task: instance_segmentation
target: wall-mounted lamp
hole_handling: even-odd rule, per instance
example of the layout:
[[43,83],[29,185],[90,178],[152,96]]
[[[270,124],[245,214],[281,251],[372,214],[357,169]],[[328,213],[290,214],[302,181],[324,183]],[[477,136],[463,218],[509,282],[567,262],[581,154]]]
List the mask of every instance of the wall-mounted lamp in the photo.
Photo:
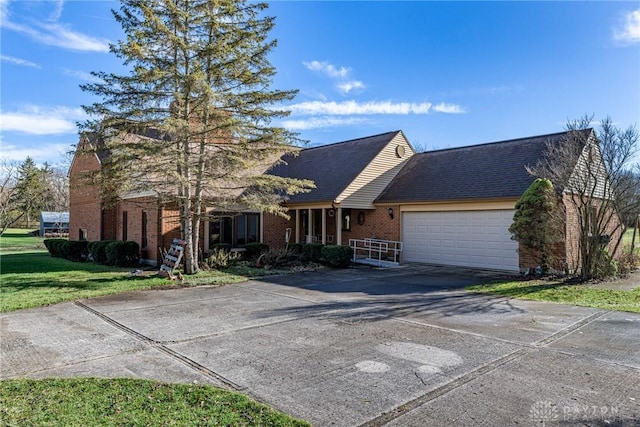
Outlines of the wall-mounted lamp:
[[394,212],[393,208],[389,207],[388,210],[388,214],[391,220],[392,219],[394,218]]

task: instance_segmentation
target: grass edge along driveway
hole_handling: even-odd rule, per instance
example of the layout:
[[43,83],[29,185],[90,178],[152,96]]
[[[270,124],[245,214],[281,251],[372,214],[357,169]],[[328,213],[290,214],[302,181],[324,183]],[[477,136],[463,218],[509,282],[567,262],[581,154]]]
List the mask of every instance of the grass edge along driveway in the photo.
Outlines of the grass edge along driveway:
[[46,379],[42,380],[24,379],[0,381],[0,424],[5,425],[82,425],[87,426],[154,425],[173,426],[190,425],[206,426],[210,425],[257,426],[310,426],[306,422],[298,420],[238,393],[230,392],[206,385],[192,384],[167,384],[149,380],[124,379],[74,378],[70,379]]
[[629,312],[640,313],[640,286],[632,291],[601,289],[592,287],[582,284],[566,284],[561,282],[540,280],[520,281],[509,280],[471,286],[467,287],[466,290],[481,293],[487,293],[506,297],[559,303],[590,307],[607,310],[625,311]]
[[[51,257],[47,251],[19,251],[0,255],[0,312],[44,306],[61,302],[138,290],[176,286],[176,282],[160,276],[151,271],[139,276],[131,274],[132,269],[104,266],[89,262],[74,262],[64,259]],[[248,280],[248,275],[224,271],[211,270],[186,277],[183,286],[232,284]]]

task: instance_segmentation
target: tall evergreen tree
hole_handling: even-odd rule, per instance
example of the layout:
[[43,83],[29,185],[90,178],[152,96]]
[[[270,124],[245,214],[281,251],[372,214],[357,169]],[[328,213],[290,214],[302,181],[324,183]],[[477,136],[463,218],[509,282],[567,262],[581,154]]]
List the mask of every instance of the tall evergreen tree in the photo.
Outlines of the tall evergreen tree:
[[265,171],[286,152],[294,151],[296,135],[271,124],[273,120],[287,116],[289,112],[277,107],[281,103],[292,99],[297,91],[270,89],[276,71],[267,58],[277,43],[267,37],[274,26],[274,18],[264,15],[267,4],[230,0],[122,0],[120,11],[112,11],[127,37],[111,46],[111,51],[132,69],[128,75],[94,72],[100,83],[83,85],[82,89],[98,96],[102,100],[84,108],[92,118],[81,126],[82,130],[97,133],[109,154],[100,176],[105,197],[114,199],[126,193],[147,194],[151,190],[163,202],[174,202],[178,205],[183,238],[190,243],[185,250],[186,274],[198,272],[197,251],[200,227],[206,205],[220,211],[243,207],[260,209],[270,213],[285,214],[280,202],[288,194],[304,191],[312,183],[265,175]]
[[42,169],[40,169],[30,157],[27,157],[23,163],[18,167],[18,178],[14,195],[17,207],[25,214],[27,228],[31,228],[31,221],[38,216],[40,212],[44,207],[46,189],[45,176]]

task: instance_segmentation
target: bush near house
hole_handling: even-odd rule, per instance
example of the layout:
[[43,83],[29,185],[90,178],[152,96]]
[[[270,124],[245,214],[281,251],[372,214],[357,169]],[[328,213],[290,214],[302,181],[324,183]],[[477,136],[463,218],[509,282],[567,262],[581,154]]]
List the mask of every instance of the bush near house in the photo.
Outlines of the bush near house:
[[330,267],[335,268],[344,268],[348,267],[351,263],[352,252],[352,248],[347,245],[328,245],[321,248],[321,255],[324,263]]
[[45,239],[43,242],[45,246],[51,255],[50,256],[68,259],[74,261],[85,261],[89,254],[86,241],[71,241],[61,238],[55,238],[53,239]]
[[90,253],[91,258],[95,263],[106,265],[108,261],[106,253],[106,246],[110,243],[116,240],[101,240],[99,241],[93,241],[88,243],[88,249]]
[[217,249],[221,250],[230,251],[231,247],[231,245],[227,243],[218,243],[211,246],[212,251],[213,249]]
[[221,248],[214,248],[208,255],[204,260],[203,267],[206,267],[208,269],[219,270],[223,270],[228,268],[234,264],[235,262],[239,260],[240,256],[238,252],[231,252],[227,249]]
[[63,243],[68,241],[67,239],[59,238],[55,238],[51,239],[44,239],[43,243],[51,255],[51,256],[60,258],[64,257],[62,247]]
[[66,239],[45,239],[44,243],[50,254],[54,257],[64,258],[73,261],[83,261],[90,259],[99,264],[123,267],[130,267],[139,265],[140,254],[140,249],[138,244],[133,241],[123,241],[109,240],[92,242],[82,241],[70,241]]
[[300,243],[291,243],[288,245],[288,249],[293,252],[297,254],[302,254],[302,249],[304,245]]
[[320,243],[310,243],[308,244],[302,245],[301,251],[303,259],[303,261],[308,262],[319,262],[322,256],[322,248],[324,245]]
[[107,244],[105,248],[105,252],[107,259],[107,264],[123,267],[133,267],[138,265],[140,261],[140,249],[138,243],[133,241],[114,241]]
[[255,259],[265,252],[269,250],[269,246],[263,243],[259,242],[254,242],[246,244],[244,247],[245,249],[244,256],[245,258],[251,260]]
[[69,260],[79,262],[86,261],[89,254],[87,241],[75,241],[65,240],[61,245],[63,257]]

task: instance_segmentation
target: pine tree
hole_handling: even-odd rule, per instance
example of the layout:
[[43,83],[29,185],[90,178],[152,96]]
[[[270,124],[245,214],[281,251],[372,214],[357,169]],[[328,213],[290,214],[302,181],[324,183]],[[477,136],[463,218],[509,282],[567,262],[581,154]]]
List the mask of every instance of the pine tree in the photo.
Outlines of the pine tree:
[[26,219],[26,226],[30,229],[32,219],[38,217],[39,213],[44,207],[46,189],[45,180],[45,176],[43,172],[30,157],[27,157],[23,163],[18,167],[18,178],[14,195],[16,202],[16,206],[23,212]]
[[270,89],[275,71],[267,57],[277,43],[267,37],[274,26],[274,18],[264,15],[267,4],[229,0],[122,0],[120,11],[112,11],[127,37],[111,46],[111,51],[131,69],[128,75],[94,72],[100,83],[83,85],[82,89],[98,96],[102,100],[84,108],[93,118],[82,125],[82,130],[98,133],[109,155],[104,162],[100,177],[105,199],[113,201],[126,192],[140,193],[153,191],[161,202],[174,202],[179,207],[181,228],[184,240],[190,242],[185,251],[186,274],[198,272],[197,251],[200,226],[206,206],[219,211],[230,210],[239,206],[285,215],[281,202],[286,195],[302,191],[310,186],[310,182],[264,175],[265,171],[285,153],[295,151],[296,135],[272,125],[272,120],[288,116],[288,111],[277,108],[278,104],[292,99],[297,92]]

